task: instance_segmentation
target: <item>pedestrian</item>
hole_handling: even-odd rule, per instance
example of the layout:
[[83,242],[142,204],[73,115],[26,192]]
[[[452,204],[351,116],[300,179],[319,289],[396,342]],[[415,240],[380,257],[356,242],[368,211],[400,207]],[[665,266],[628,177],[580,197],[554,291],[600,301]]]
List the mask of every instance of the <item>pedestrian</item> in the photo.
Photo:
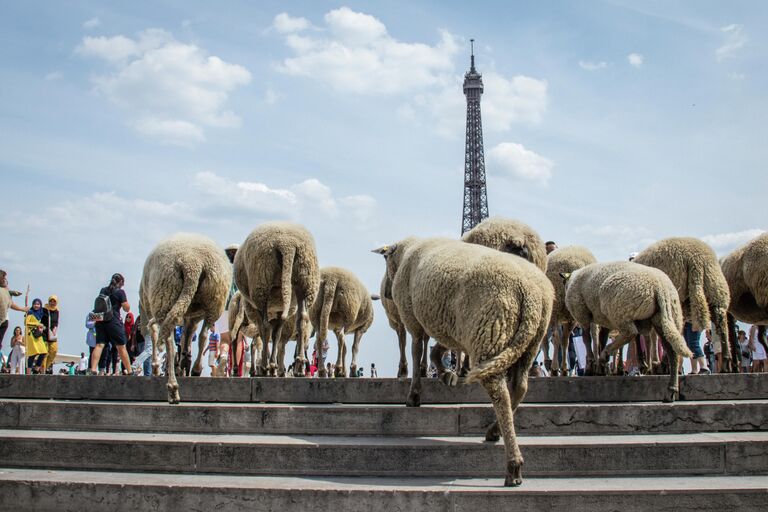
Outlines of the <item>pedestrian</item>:
[[137,348],[133,338],[134,316],[132,312],[128,312],[124,321],[124,327],[126,338],[126,348],[132,365],[137,355]]
[[[0,270],[0,350],[2,350],[3,342],[9,323],[7,313],[9,309],[26,313],[29,308],[17,306],[13,301],[12,297],[21,295],[21,292],[12,291],[8,289],[8,283],[7,274],[4,270]],[[27,295],[26,299],[28,300],[29,288],[27,288]]]
[[330,362],[327,362],[326,369],[326,377],[329,378],[333,377],[332,366]]
[[749,341],[746,336],[746,332],[742,330],[738,330],[738,335],[737,342],[739,343],[739,347],[741,356],[741,369],[742,373],[748,373],[751,368],[751,351],[749,345]]
[[[125,345],[127,341],[125,335],[125,331],[120,311],[130,312],[130,306],[123,288],[125,281],[121,274],[117,273],[112,276],[109,284],[100,290],[96,303],[99,308],[96,312],[102,315],[101,320],[96,322],[96,338],[97,344],[90,362],[90,373],[94,375],[97,371],[97,362],[106,344],[112,342],[116,347],[127,375],[133,374]],[[105,300],[109,304],[102,304]],[[99,310],[109,308],[103,312]]]
[[220,335],[216,330],[216,326],[215,324],[210,327],[208,340],[208,344],[204,352],[204,354],[208,351],[208,364],[211,370],[211,377],[217,377],[217,368],[219,353]]
[[693,354],[691,358],[691,374],[710,374],[705,355],[702,349],[700,341],[701,335],[701,331],[694,331],[691,322],[686,322],[684,326],[684,336],[687,345]]
[[377,378],[378,376],[377,370],[374,363],[371,364],[370,377],[373,378]]
[[752,360],[751,372],[766,372],[766,359],[768,359],[764,346],[758,341],[757,337],[758,325],[752,325],[750,329],[749,342]]
[[548,255],[559,247],[557,245],[555,242],[550,240],[545,243],[545,248],[547,256]]
[[[238,291],[235,283],[233,275],[229,293],[222,316],[216,322],[217,330],[220,334],[219,357],[227,361],[227,368],[226,372],[231,375],[232,373],[231,369],[238,366],[239,362],[233,362],[230,353],[232,342],[229,330],[228,310],[230,302],[234,294]],[[226,247],[224,250],[231,264],[233,264],[239,245],[233,244]],[[232,354],[236,354],[236,350],[232,350]]]
[[15,374],[23,374],[25,365],[26,353],[23,332],[20,326],[16,326],[14,329],[11,341],[11,349],[9,361],[10,367],[10,373]]
[[41,323],[44,327],[44,332],[43,336],[47,346],[47,353],[44,364],[46,374],[53,374],[53,367],[58,350],[58,332],[59,318],[58,299],[56,295],[51,295],[43,308],[43,314],[41,319]]
[[[136,349],[140,357],[147,349],[147,343],[141,329],[141,316],[139,313],[134,323],[132,336],[137,348]],[[144,376],[152,376],[152,367],[151,352],[144,357],[142,364],[142,372]]]
[[25,343],[27,351],[27,373],[35,374],[39,373],[44,364],[47,353],[47,346],[43,337],[44,328],[41,322],[43,311],[41,299],[35,298],[25,318]]
[[84,352],[81,352],[81,357],[77,366],[77,374],[81,375],[85,375],[88,368],[88,366],[89,358],[85,356]]

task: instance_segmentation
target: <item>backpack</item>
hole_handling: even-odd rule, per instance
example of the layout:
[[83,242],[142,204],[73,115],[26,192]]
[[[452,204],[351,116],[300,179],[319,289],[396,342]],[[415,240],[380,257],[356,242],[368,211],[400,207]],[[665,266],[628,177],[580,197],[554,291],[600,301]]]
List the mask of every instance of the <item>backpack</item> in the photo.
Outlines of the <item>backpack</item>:
[[96,321],[110,321],[113,315],[113,311],[110,296],[105,294],[99,294],[94,302],[93,314],[99,319],[101,319]]

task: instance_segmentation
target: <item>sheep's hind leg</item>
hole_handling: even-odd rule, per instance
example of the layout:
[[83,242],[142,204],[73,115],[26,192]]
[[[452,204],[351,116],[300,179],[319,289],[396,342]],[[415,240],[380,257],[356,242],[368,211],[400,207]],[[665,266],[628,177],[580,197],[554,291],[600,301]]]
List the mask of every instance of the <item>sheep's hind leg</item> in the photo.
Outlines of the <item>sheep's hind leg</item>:
[[160,376],[160,365],[158,357],[158,342],[159,334],[158,336],[159,327],[156,322],[152,321],[149,326],[150,333],[150,337],[152,344],[152,376]]
[[346,347],[344,337],[345,334],[343,329],[339,329],[334,331],[337,338],[338,344],[338,352],[336,364],[334,370],[334,376],[347,378],[346,370],[344,364],[346,353]]
[[175,353],[175,343],[173,337],[173,322],[165,321],[160,329],[160,338],[166,345],[166,366],[168,397],[169,404],[178,404],[180,401],[179,386],[174,369]]
[[428,351],[429,337],[425,333],[422,338],[422,345],[423,343],[422,352],[422,356],[420,364],[420,374],[422,378],[427,377],[427,372],[429,364],[429,349]]
[[351,358],[350,375],[354,377],[357,375],[357,358],[360,342],[364,331],[358,330],[354,332],[354,337],[351,352]]
[[498,376],[481,382],[491,398],[505,444],[506,460],[506,469],[505,486],[519,486],[522,482],[522,467],[524,460],[517,444],[513,420],[513,413],[511,400],[507,384],[503,376]]
[[412,359],[413,363],[412,368],[412,378],[408,396],[406,400],[406,406],[411,407],[420,407],[421,380],[421,375],[419,365],[416,363],[422,359],[423,345],[422,341],[424,334],[420,333],[416,334],[412,332],[412,343],[411,347],[412,351]]

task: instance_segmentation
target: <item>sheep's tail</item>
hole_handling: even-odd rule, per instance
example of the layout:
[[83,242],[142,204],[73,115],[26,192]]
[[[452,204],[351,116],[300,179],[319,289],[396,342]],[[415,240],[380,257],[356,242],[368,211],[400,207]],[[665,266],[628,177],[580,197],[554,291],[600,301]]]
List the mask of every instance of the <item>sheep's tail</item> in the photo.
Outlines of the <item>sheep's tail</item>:
[[673,350],[681,357],[689,358],[693,355],[680,332],[673,320],[676,316],[673,305],[668,299],[663,288],[656,291],[656,299],[658,307],[654,323],[659,333],[670,345]]
[[183,317],[187,312],[197,291],[202,273],[202,265],[198,264],[191,264],[190,260],[185,260],[184,265],[180,265],[178,269],[183,277],[182,287],[176,301],[166,316],[167,319],[172,319],[178,325],[183,324]]
[[296,251],[295,247],[291,247],[286,251],[282,253],[281,291],[282,299],[282,311],[281,316],[282,320],[286,320],[289,314],[292,296],[292,281],[293,267]]
[[337,286],[337,279],[325,279],[323,283],[322,305],[320,313],[319,324],[317,331],[317,340],[325,340],[327,335],[328,325]]
[[[507,347],[491,359],[481,363],[470,371],[465,381],[469,383],[487,380],[502,375],[528,350],[531,340],[535,339],[539,328],[539,323],[543,321],[548,322],[549,318],[543,320],[539,314],[531,314],[535,311],[523,311],[524,305],[521,303],[520,322],[516,331]],[[492,331],[500,331],[497,319],[493,326]],[[535,308],[526,308],[530,310]]]
[[687,282],[691,322],[695,330],[702,331],[709,328],[711,320],[707,299],[704,289],[704,275],[702,267],[691,267],[688,273],[688,284]]

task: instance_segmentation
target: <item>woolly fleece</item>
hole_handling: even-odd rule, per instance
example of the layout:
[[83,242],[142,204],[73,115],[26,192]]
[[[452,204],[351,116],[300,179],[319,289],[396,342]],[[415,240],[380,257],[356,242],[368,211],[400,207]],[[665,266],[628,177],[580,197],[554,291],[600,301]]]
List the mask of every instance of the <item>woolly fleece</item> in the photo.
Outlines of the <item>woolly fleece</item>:
[[462,238],[464,242],[481,245],[504,252],[518,255],[529,261],[545,272],[547,267],[547,260],[546,247],[538,233],[529,226],[517,220],[500,217],[491,217],[484,220],[471,230],[464,234]]

